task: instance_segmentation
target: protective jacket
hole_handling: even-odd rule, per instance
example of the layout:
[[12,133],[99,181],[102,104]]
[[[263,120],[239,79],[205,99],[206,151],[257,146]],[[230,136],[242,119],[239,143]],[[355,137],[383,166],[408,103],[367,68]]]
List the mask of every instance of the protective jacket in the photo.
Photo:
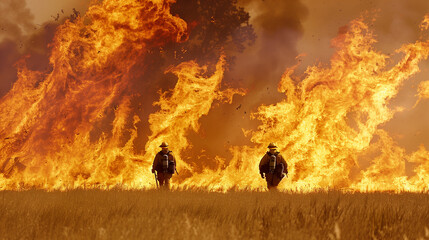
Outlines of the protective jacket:
[[[267,152],[263,157],[260,162],[259,167],[260,173],[268,173],[269,171],[269,162],[272,154],[269,152]],[[280,164],[283,164],[284,172],[285,173],[287,173],[287,164],[280,152],[273,153],[276,158],[276,168],[280,168]]]
[[259,166],[260,173],[262,177],[265,177],[267,184],[268,189],[276,189],[280,182],[283,178],[284,177],[284,173],[288,174],[287,168],[287,164],[282,155],[281,156],[279,152],[272,154],[268,151],[261,160]]
[[[153,162],[153,164],[152,169],[153,169],[159,173],[165,172],[165,170],[163,167],[162,161],[164,156],[165,155],[169,156],[168,157],[168,161],[170,162],[174,162],[174,169],[175,171],[176,161],[173,155],[172,156],[172,151],[169,151],[165,154],[162,151],[161,151],[157,153]],[[167,172],[173,175],[174,171],[172,172]]]

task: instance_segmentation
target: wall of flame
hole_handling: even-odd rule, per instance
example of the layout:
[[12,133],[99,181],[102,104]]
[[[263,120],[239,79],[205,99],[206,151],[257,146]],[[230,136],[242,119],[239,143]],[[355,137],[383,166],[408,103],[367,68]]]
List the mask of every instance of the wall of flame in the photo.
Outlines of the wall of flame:
[[[219,53],[219,61],[212,71],[209,66],[201,66],[193,61],[182,63],[165,70],[178,78],[173,89],[160,92],[159,99],[152,104],[159,110],[150,114],[147,122],[134,113],[133,88],[136,66],[144,66],[148,49],[171,42],[187,41],[187,23],[170,13],[171,0],[107,0],[91,5],[85,15],[64,23],[56,31],[49,60],[52,67],[51,71],[37,71],[27,68],[25,58],[18,62],[18,79],[10,90],[0,101],[0,189],[19,190],[33,188],[66,190],[76,188],[99,188],[108,189],[118,186],[128,189],[154,188],[154,181],[150,171],[152,160],[162,140],[169,142],[178,162],[179,175],[173,178],[173,188],[202,188],[214,191],[226,191],[230,189],[251,190],[264,190],[265,182],[259,177],[258,164],[269,142],[276,142],[289,165],[289,177],[281,183],[281,190],[313,191],[319,189],[340,189],[358,191],[425,191],[429,185],[429,152],[422,144],[416,152],[407,153],[382,126],[404,109],[391,107],[390,103],[398,94],[403,83],[420,72],[419,64],[427,59],[429,52],[428,28],[429,14],[420,23],[421,38],[412,43],[403,44],[392,57],[375,49],[376,38],[370,26],[373,20],[365,15],[349,22],[331,42],[335,49],[328,64],[307,67],[304,74],[298,74],[299,64],[287,68],[278,83],[277,91],[283,95],[276,103],[259,105],[250,116],[259,124],[253,129],[243,129],[244,136],[250,140],[249,145],[229,146],[230,160],[219,155],[214,158],[215,167],[206,167],[190,150],[193,144],[189,135],[200,131],[200,120],[218,105],[231,104],[234,96],[246,96],[247,89],[225,88],[222,84],[227,63],[224,54]],[[135,142],[139,134],[138,127],[142,123],[149,126],[150,132],[142,154],[136,150]],[[429,97],[428,81],[421,81],[418,86],[416,106]],[[229,122],[215,122],[210,126],[220,131]],[[406,174],[407,163],[413,164],[412,174]]]

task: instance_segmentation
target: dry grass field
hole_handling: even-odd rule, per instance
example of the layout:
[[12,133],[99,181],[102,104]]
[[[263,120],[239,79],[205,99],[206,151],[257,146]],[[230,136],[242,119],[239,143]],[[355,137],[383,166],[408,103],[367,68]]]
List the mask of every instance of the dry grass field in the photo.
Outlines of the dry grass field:
[[338,192],[298,193],[231,192],[224,194],[193,191],[126,191],[76,190],[65,192],[48,192],[33,190],[22,192],[0,191],[0,239],[223,239],[400,239],[429,239],[429,195],[408,193],[397,194],[381,193],[363,193],[347,194]]

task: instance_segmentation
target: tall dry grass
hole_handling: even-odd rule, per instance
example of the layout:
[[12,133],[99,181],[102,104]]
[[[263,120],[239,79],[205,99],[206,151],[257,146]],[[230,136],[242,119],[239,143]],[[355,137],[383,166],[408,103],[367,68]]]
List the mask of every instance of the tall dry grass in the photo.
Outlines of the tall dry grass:
[[400,239],[429,239],[429,195],[409,193],[396,194],[382,193],[365,193],[346,194],[338,192],[325,192],[304,194],[292,193],[232,192],[226,194],[188,191],[124,191],[78,190],[66,192],[46,192],[34,190],[22,192],[0,191],[0,239],[223,239]]

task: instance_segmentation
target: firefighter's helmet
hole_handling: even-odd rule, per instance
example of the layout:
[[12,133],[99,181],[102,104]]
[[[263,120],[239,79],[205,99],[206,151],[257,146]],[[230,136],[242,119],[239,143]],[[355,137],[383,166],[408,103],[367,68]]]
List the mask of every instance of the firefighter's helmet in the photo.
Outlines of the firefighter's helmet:
[[162,142],[162,143],[159,147],[163,148],[167,148],[168,147],[168,143],[166,142]]
[[274,143],[270,143],[268,146],[269,149],[276,149],[277,147]]

